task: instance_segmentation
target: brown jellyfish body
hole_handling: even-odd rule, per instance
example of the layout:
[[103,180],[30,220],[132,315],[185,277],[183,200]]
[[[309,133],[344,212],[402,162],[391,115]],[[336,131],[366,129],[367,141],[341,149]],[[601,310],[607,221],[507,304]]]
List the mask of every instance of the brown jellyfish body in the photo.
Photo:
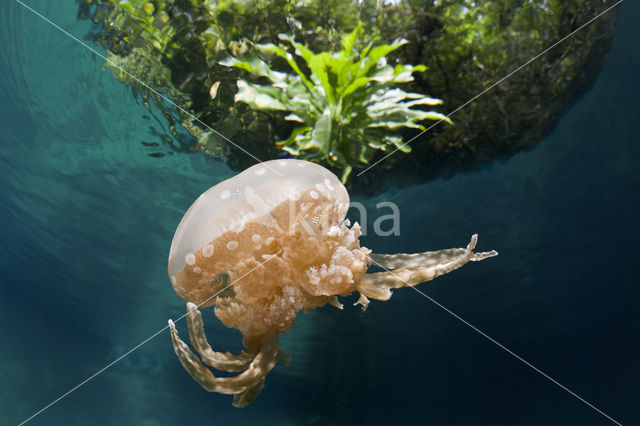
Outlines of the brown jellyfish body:
[[[359,244],[360,228],[356,222],[352,227],[345,218],[349,205],[349,195],[337,177],[322,166],[301,160],[283,159],[261,163],[209,189],[196,200],[183,217],[174,236],[169,257],[168,271],[174,290],[187,302],[187,317],[190,340],[199,357],[179,337],[173,321],[169,322],[174,349],[186,371],[208,391],[234,395],[233,406],[242,407],[254,400],[263,387],[266,376],[278,361],[286,364],[289,357],[278,346],[278,335],[289,330],[298,312],[329,304],[342,308],[338,298],[357,292],[361,295],[357,303],[366,309],[370,298],[387,301],[391,296],[391,289],[417,285],[459,268],[469,261],[476,261],[497,255],[496,251],[473,253],[478,236],[473,236],[467,247],[412,254],[377,255]],[[237,355],[215,352],[207,342],[199,307],[215,306],[214,313],[225,325],[241,331],[246,350]],[[240,373],[231,377],[216,377],[205,364],[217,370]],[[384,268],[385,272],[365,273],[371,264]]]

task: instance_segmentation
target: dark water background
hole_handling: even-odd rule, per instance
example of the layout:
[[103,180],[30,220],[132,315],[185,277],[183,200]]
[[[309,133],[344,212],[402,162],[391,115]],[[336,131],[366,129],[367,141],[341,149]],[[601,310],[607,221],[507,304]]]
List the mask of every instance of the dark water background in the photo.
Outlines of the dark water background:
[[[185,312],[166,275],[166,261],[172,234],[185,209],[202,191],[233,174],[219,162],[196,155],[175,154],[153,159],[141,141],[157,141],[164,124],[142,118],[146,112],[88,50],[11,0],[0,4],[0,363],[0,424],[17,424]],[[401,208],[401,236],[381,238],[368,235],[362,242],[378,252],[411,252],[465,245],[472,232],[480,233],[480,249],[498,249],[500,257],[469,265],[420,289],[625,425],[640,424],[640,266],[640,168],[640,50],[637,45],[638,2],[626,1],[620,8],[619,27],[610,59],[592,89],[564,116],[553,133],[532,150],[473,173],[388,192],[368,201],[370,223],[377,217],[376,202],[392,200]],[[229,397],[206,393],[183,371],[174,354],[166,331],[31,421],[32,425],[317,424],[549,425],[595,425],[612,423],[417,293],[406,288],[396,292],[390,302],[374,302],[365,313],[348,305],[342,313],[328,306],[298,319],[302,323],[282,338],[282,347],[294,356],[290,367],[275,367],[259,400],[243,410],[233,408]],[[29,4],[77,37],[87,33],[87,23],[75,21],[76,1],[31,0]],[[204,316],[214,348],[239,350],[240,334],[225,328],[209,312]]]

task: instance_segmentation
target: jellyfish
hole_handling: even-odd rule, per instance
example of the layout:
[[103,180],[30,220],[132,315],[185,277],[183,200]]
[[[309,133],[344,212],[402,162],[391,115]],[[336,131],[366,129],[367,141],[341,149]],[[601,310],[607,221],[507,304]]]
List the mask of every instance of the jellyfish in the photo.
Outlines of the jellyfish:
[[[264,387],[265,378],[277,362],[286,364],[290,358],[278,345],[278,336],[290,329],[298,313],[329,304],[342,309],[339,298],[359,293],[358,303],[364,310],[372,299],[386,301],[392,296],[392,289],[418,285],[459,268],[470,261],[478,261],[498,254],[494,251],[475,253],[477,235],[473,235],[466,248],[456,248],[412,254],[374,254],[358,242],[362,230],[357,222],[351,225],[346,216],[350,201],[347,190],[333,173],[318,164],[294,159],[280,159],[257,164],[207,190],[190,207],[177,227],[169,253],[168,272],[174,291],[187,302],[187,326],[191,344],[198,356],[180,338],[172,320],[168,321],[175,352],[185,370],[207,391],[234,395],[233,406],[242,407],[253,401]],[[214,306],[214,314],[224,325],[241,331],[245,350],[238,354],[214,351],[205,335],[200,308]],[[366,273],[371,264],[380,267],[384,271]],[[214,375],[212,369],[237,375]]]

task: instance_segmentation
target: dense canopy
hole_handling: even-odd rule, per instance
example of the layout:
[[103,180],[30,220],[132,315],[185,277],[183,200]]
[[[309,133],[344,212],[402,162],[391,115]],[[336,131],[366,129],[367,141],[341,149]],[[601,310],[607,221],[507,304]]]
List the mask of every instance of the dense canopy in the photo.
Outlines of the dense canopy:
[[[391,180],[416,182],[513,153],[533,145],[553,127],[559,114],[594,80],[606,58],[615,29],[616,13],[614,9],[522,69],[518,68],[610,7],[603,0],[395,1],[307,1],[186,0],[81,0],[78,16],[92,19],[95,24],[89,37],[109,51],[111,61],[127,73],[109,64],[118,79],[130,85],[135,96],[141,96],[147,106],[155,102],[168,124],[165,136],[149,146],[149,155],[160,157],[169,150],[198,151],[223,159],[238,171],[257,161],[242,151],[248,151],[263,160],[292,154],[279,143],[290,139],[299,128],[297,122],[286,119],[288,111],[267,111],[236,100],[239,80],[267,84],[263,76],[223,64],[231,59],[260,58],[276,71],[294,72],[279,55],[265,55],[255,46],[273,44],[293,53],[293,47],[282,39],[283,35],[316,52],[338,52],[341,48],[341,38],[362,22],[365,29],[352,48],[357,53],[372,43],[380,45],[402,40],[403,45],[387,54],[386,62],[416,67],[404,90],[443,100],[437,112],[451,115],[454,126],[441,122],[407,146],[403,145],[432,123],[405,127],[389,126],[380,143],[344,145],[354,133],[350,128],[331,135],[341,147],[337,155],[318,156],[315,149],[293,150],[295,155],[327,166],[340,175],[346,167],[353,168],[347,186],[357,191],[375,191]],[[196,120],[166,103],[131,76],[158,91],[195,116]],[[360,177],[356,175],[394,148],[394,144],[403,148]],[[310,129],[326,126],[328,118],[314,120]],[[208,125],[234,142],[239,148],[210,130]],[[487,93],[467,105],[468,101],[488,89]],[[363,147],[376,150],[360,156]],[[512,77],[499,81],[517,69]],[[301,73],[312,74],[304,66]]]

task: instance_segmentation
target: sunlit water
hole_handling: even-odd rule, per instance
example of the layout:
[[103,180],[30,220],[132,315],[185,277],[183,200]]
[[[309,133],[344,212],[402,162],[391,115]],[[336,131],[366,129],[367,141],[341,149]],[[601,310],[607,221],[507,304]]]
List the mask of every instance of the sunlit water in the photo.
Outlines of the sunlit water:
[[[166,263],[171,237],[184,211],[202,191],[233,174],[221,162],[198,155],[177,154],[151,158],[158,149],[143,146],[140,141],[158,141],[164,123],[143,118],[147,111],[102,67],[100,58],[11,0],[0,5],[0,242],[0,424],[17,424],[182,314],[185,307],[167,281]],[[638,3],[624,2],[611,58],[593,88],[562,117],[556,130],[536,148],[476,172],[413,187],[393,190],[367,201],[370,225],[382,211],[375,204],[389,199],[401,208],[401,236],[381,238],[369,234],[362,242],[378,252],[410,252],[465,245],[472,232],[480,233],[479,249],[498,249],[500,257],[469,265],[420,289],[625,425],[638,423],[640,336],[639,244],[640,54],[635,42]],[[181,369],[166,331],[34,419],[32,425],[323,424],[608,424],[606,419],[414,291],[403,288],[389,302],[373,302],[365,313],[347,304],[342,313],[329,306],[304,317],[282,340],[282,347],[294,357],[290,367],[275,367],[261,396],[247,409],[233,409],[229,397],[206,393]],[[76,2],[33,0],[28,3],[77,37],[85,35],[89,25],[75,20]],[[208,310],[204,318],[215,349],[240,349],[240,334],[223,327]]]

